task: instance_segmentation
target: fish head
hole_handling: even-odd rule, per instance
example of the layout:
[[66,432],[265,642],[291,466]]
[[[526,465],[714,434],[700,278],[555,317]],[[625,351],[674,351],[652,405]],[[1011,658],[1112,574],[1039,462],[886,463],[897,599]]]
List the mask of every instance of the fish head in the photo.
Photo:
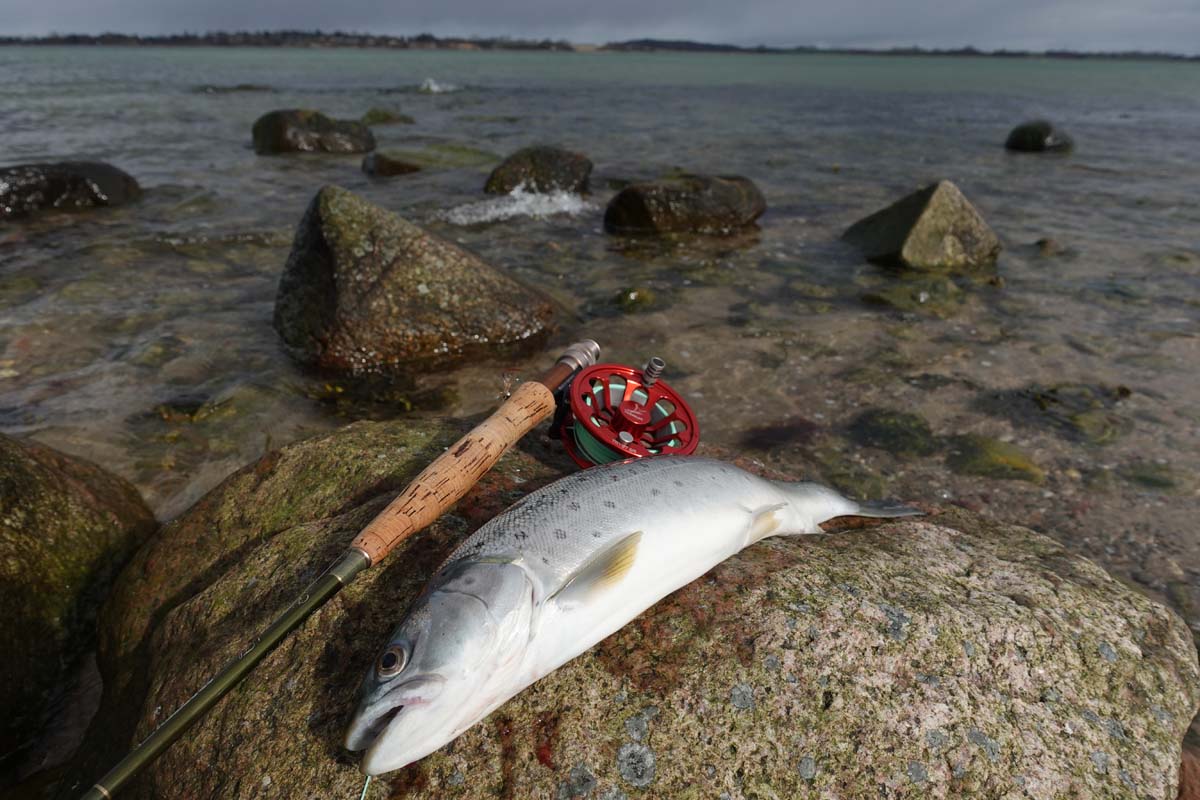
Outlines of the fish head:
[[470,561],[453,564],[437,575],[400,624],[364,678],[359,693],[359,704],[344,743],[349,750],[366,750],[361,767],[366,774],[375,775],[398,769],[442,747],[487,713],[506,685],[513,686],[529,638],[532,615],[532,586],[525,570],[512,563]]

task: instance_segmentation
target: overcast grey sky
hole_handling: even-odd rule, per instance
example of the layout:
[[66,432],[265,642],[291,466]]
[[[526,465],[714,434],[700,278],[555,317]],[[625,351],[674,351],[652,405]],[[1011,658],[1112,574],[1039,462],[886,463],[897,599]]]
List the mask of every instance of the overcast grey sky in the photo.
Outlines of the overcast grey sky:
[[857,46],[917,45],[940,47],[971,45],[988,48],[1119,50],[1132,49],[1200,53],[1200,0],[765,0],[428,0],[422,3],[391,0],[0,0],[0,34],[34,35],[52,32],[95,32],[164,33],[249,29],[337,29],[395,34],[480,35],[564,38],[579,42],[601,42],[641,37],[686,38],[742,44]]

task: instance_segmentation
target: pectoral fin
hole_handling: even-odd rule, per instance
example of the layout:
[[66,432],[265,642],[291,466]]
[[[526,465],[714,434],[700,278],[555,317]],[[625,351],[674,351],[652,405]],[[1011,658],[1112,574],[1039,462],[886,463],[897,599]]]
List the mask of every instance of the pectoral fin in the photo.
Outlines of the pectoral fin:
[[619,583],[628,573],[634,564],[643,531],[636,531],[624,537],[598,553],[572,574],[558,591],[553,594],[552,598],[561,605],[575,605],[585,602],[596,594]]
[[778,503],[751,510],[752,519],[747,534],[747,545],[755,543],[775,533],[782,526],[783,516],[779,512],[786,507],[787,503]]

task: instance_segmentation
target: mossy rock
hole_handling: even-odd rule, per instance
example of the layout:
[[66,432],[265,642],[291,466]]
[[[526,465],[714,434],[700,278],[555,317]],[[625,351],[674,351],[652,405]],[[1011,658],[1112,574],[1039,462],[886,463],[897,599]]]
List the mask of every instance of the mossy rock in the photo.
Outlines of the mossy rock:
[[422,170],[420,165],[395,157],[391,153],[381,152],[375,152],[365,155],[361,163],[361,168],[364,174],[374,177],[390,177],[414,173]]
[[410,116],[391,109],[373,107],[363,114],[359,121],[366,126],[373,126],[393,124],[414,124],[415,120]]
[[863,412],[851,423],[848,430],[852,438],[860,444],[884,450],[898,456],[907,457],[924,456],[936,452],[941,445],[925,420],[914,413],[878,408],[873,408]]
[[76,211],[97,207],[125,205],[139,198],[142,192],[138,183],[132,176],[109,164],[101,162],[58,162],[26,164],[0,168],[0,220],[25,217],[45,210]]
[[274,324],[290,354],[302,363],[338,374],[407,373],[426,371],[476,355],[509,355],[538,347],[552,328],[553,308],[546,298],[465,250],[342,188],[328,185],[317,193],[301,221],[278,288]]
[[986,436],[970,434],[953,438],[950,443],[950,451],[946,460],[947,466],[956,473],[976,475],[990,478],[1028,481],[1041,484],[1045,477],[1044,471],[1034,463],[1017,446]]
[[852,225],[843,235],[843,239],[859,248],[868,261],[907,269],[937,272],[969,273],[992,269],[1001,250],[1001,243],[976,209],[952,182],[942,181],[925,187]]
[[612,304],[625,313],[634,313],[652,310],[660,306],[660,301],[656,292],[648,287],[639,286],[620,289],[612,298]]
[[1107,445],[1129,432],[1133,426],[1132,421],[1120,411],[1121,403],[1132,395],[1132,391],[1124,386],[1109,386],[1086,384],[1060,384],[1048,386],[1035,384],[1023,389],[990,393],[982,396],[975,402],[975,407],[985,412],[1003,416],[1018,424],[1046,426],[1072,439],[1094,445]]
[[[950,508],[931,517],[827,535],[770,539],[746,549],[649,609],[613,635],[523,692],[429,758],[372,782],[366,797],[453,800],[572,797],[789,797],[901,797],[1173,797],[1183,735],[1200,701],[1200,670],[1190,632],[1178,617],[1042,535]],[[113,678],[69,789],[82,789],[258,634],[417,470],[452,441],[460,429],[443,423],[407,424],[364,423],[275,452],[228,479],[140,551],[106,607],[101,666]],[[500,509],[565,471],[563,458],[531,442],[509,454],[461,504],[328,602],[121,794],[129,800],[288,797],[358,797],[364,778],[341,744],[361,673],[446,553]]]
[[567,192],[582,194],[588,192],[588,182],[593,166],[591,161],[583,154],[555,147],[543,146],[534,146],[522,149],[512,154],[493,170],[485,183],[484,192],[495,194],[508,194],[519,186],[525,191],[542,193]]
[[408,162],[426,169],[450,169],[477,168],[492,165],[501,159],[494,153],[465,144],[450,142],[443,142],[429,145],[421,149],[388,149],[387,154],[391,158]]
[[6,655],[0,662],[0,708],[5,709],[0,734],[0,783],[7,771],[16,767],[41,725],[43,716],[70,668],[95,645],[95,614],[112,578],[134,550],[154,529],[155,519],[133,485],[87,461],[77,459],[31,441],[19,441],[0,434],[0,616],[4,621]]
[[620,190],[607,205],[604,220],[605,229],[610,233],[625,234],[697,233],[728,236],[753,224],[766,210],[766,201],[760,190],[750,179],[740,176],[721,176],[681,174],[652,181],[631,184]]
[[904,312],[917,313],[944,318],[953,316],[961,311],[967,295],[952,279],[931,277],[917,280],[895,280],[864,292],[861,296],[866,303],[885,306]]
[[1004,143],[1007,150],[1021,152],[1051,152],[1066,153],[1073,149],[1074,143],[1071,137],[1048,121],[1044,120],[1033,120],[1021,124],[1012,129]]
[[1130,483],[1145,489],[1163,492],[1170,492],[1179,489],[1181,484],[1180,478],[1168,465],[1141,461],[1128,464],[1118,468],[1117,473],[1120,477]]

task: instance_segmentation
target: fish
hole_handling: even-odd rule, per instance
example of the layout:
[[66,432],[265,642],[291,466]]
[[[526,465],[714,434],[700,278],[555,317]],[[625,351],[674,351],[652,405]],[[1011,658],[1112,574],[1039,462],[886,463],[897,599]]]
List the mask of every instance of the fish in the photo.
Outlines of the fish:
[[821,484],[779,482],[761,478],[723,461],[700,457],[663,455],[596,466],[561,479],[531,493],[481,527],[450,554],[409,609],[364,678],[344,744],[349,751],[366,751],[359,768],[370,777],[399,769],[441,748],[528,686],[595,645],[667,595],[694,580],[737,552],[769,536],[821,533],[820,522],[846,515],[886,518],[917,516],[923,512],[906,506],[856,502]]

